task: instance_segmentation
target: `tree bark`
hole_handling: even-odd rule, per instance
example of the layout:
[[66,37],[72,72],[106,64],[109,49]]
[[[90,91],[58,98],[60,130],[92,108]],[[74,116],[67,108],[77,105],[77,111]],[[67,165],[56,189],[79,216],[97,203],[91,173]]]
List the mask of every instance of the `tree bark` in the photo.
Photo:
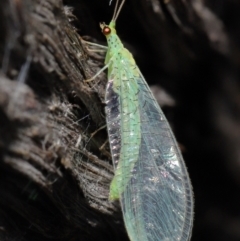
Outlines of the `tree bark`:
[[[0,59],[1,63],[0,84],[0,239],[5,240],[82,240],[86,241],[99,240],[128,240],[125,230],[118,202],[108,202],[109,185],[113,175],[110,150],[108,145],[106,128],[100,128],[105,125],[104,102],[105,87],[107,82],[104,72],[91,82],[84,82],[103,67],[104,56],[89,51],[89,47],[79,35],[87,35],[98,39],[102,38],[97,22],[111,19],[112,8],[108,6],[108,1],[69,0],[63,2],[59,0],[1,0],[0,5]],[[155,93],[173,127],[177,137],[180,142],[194,187],[196,199],[196,219],[192,240],[240,240],[240,235],[234,224],[229,228],[226,223],[233,223],[236,217],[229,213],[233,210],[239,211],[238,204],[240,200],[239,189],[239,145],[240,141],[239,120],[240,107],[239,94],[239,64],[240,42],[239,19],[240,3],[232,1],[166,0],[129,0],[120,15],[118,25],[125,44],[135,56],[149,84],[155,84]],[[223,194],[225,198],[227,211],[217,206],[211,206],[211,202],[219,202]],[[159,82],[174,98],[170,98],[159,86]],[[238,200],[235,205],[227,198]],[[221,232],[214,232],[217,226]],[[228,185],[233,192],[228,193]],[[226,218],[218,219],[219,215]]]
[[101,151],[99,148],[107,138],[106,130],[104,129],[91,138],[91,133],[105,124],[103,99],[106,80],[98,79],[93,88],[93,83],[86,84],[82,81],[88,78],[96,72],[102,62],[90,59],[86,50],[82,45],[80,37],[70,21],[75,18],[70,8],[63,5],[60,0],[50,1],[1,1],[1,38],[1,48],[2,70],[0,82],[1,132],[1,157],[0,206],[1,240],[87,240],[106,239],[107,237],[124,236],[119,230],[124,230],[118,205],[113,204],[108,201],[108,187],[113,174],[112,167],[110,163],[111,157],[107,144]]

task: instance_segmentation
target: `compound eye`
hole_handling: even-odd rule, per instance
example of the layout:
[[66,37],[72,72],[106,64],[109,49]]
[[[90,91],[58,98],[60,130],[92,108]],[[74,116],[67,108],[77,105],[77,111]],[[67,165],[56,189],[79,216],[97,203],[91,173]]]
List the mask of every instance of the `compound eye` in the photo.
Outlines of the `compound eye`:
[[109,35],[111,33],[111,29],[109,27],[105,26],[102,31],[104,35]]

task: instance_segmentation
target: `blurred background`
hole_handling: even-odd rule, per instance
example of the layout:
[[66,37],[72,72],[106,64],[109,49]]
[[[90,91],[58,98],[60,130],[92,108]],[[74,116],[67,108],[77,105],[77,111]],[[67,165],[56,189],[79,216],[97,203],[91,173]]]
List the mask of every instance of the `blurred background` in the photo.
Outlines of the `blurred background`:
[[[106,44],[105,38],[100,31],[99,22],[110,22],[115,2],[109,6],[109,0],[63,0],[40,1],[3,0],[0,4],[0,52],[1,56],[0,101],[0,234],[1,240],[113,240],[127,240],[118,206],[112,206],[107,202],[108,186],[112,175],[108,148],[104,154],[97,149],[107,138],[106,131],[102,131],[93,142],[85,141],[85,133],[89,141],[90,134],[104,123],[104,106],[100,101],[104,97],[105,76],[98,86],[100,90],[93,92],[79,84],[82,79],[92,76],[97,67],[103,65],[103,59],[93,62],[87,53],[72,49],[81,47],[77,35],[100,44]],[[195,217],[192,237],[191,241],[240,241],[240,71],[240,2],[235,0],[127,0],[117,22],[117,31],[124,44],[132,53],[139,67],[153,91],[172,127],[183,154],[192,183],[195,197]],[[89,153],[81,153],[81,162],[87,156],[88,164],[97,160],[111,175],[106,175],[106,179],[98,179],[98,171],[86,165],[82,175],[82,164],[72,160],[77,156],[68,150],[81,144],[90,142]],[[14,110],[8,108],[12,95],[21,84],[25,86],[20,96],[24,96],[24,101],[15,95]],[[102,199],[94,198],[95,191],[103,195]],[[31,139],[31,145],[22,145],[27,138]],[[89,188],[90,178],[97,187]],[[99,161],[108,159],[108,165]]]
[[[138,65],[150,86],[159,87],[157,97],[162,94],[162,88],[174,99],[174,106],[170,106],[172,102],[163,106],[164,111],[173,128],[176,137],[182,148],[184,158],[191,178],[195,196],[195,217],[192,240],[202,240],[235,241],[240,240],[240,106],[240,84],[239,80],[240,54],[240,3],[236,1],[221,0],[191,1],[131,0],[126,2],[117,22],[117,30],[125,45],[133,53]],[[98,23],[102,21],[109,22],[112,16],[114,2],[112,7],[108,7],[108,1],[85,1],[87,10],[83,18],[89,18],[89,24],[80,25],[79,30],[85,35],[89,35],[104,43],[104,38],[99,30]],[[78,17],[78,6],[74,11]]]

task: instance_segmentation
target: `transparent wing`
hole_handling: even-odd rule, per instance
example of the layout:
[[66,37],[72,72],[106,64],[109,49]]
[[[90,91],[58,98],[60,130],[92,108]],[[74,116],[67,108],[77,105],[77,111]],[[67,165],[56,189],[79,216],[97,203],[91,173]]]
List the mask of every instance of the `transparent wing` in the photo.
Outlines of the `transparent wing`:
[[[120,162],[127,162],[122,165],[122,178],[126,180],[123,191],[119,193],[125,224],[131,241],[186,241],[190,239],[193,219],[193,201],[191,185],[185,165],[173,134],[167,121],[144,79],[137,67],[138,66],[131,66],[127,60],[123,60],[117,68],[112,68],[112,78],[109,82],[106,95],[107,105],[107,116],[110,142],[115,168],[116,170]],[[122,119],[127,118],[131,114],[131,119],[134,118],[133,113],[125,113],[132,108],[123,107],[123,98],[128,101],[131,106],[136,105],[138,110],[134,113],[136,121],[140,118],[139,129],[140,127],[140,139],[137,159],[130,168],[128,164],[127,155],[121,152],[126,144],[124,140],[128,138],[129,129],[126,133],[122,124]],[[118,81],[123,76],[127,76],[129,81],[122,81],[116,85],[121,86],[117,92],[113,87],[114,81]],[[131,97],[132,89],[136,89],[135,97]],[[132,143],[127,143],[129,149]],[[125,96],[121,95],[125,90]],[[121,158],[124,154],[126,158]],[[123,115],[123,108],[125,111]]]

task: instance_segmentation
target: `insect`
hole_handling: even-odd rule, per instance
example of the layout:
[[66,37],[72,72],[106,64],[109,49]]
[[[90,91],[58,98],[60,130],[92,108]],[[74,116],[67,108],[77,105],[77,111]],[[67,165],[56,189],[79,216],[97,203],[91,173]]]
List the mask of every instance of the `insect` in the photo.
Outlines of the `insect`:
[[134,60],[132,55],[123,45],[116,32],[115,23],[125,1],[120,2],[117,0],[113,17],[109,25],[102,23],[100,25],[102,32],[106,37],[108,46],[105,62],[105,67],[95,75],[92,79],[105,69],[108,68],[108,81],[105,98],[106,102],[106,116],[109,139],[115,174],[110,186],[109,200],[120,200],[123,215],[126,228],[131,241],[186,241],[190,239],[193,222],[193,196],[191,184],[185,164],[178,146],[172,131],[164,115]]

